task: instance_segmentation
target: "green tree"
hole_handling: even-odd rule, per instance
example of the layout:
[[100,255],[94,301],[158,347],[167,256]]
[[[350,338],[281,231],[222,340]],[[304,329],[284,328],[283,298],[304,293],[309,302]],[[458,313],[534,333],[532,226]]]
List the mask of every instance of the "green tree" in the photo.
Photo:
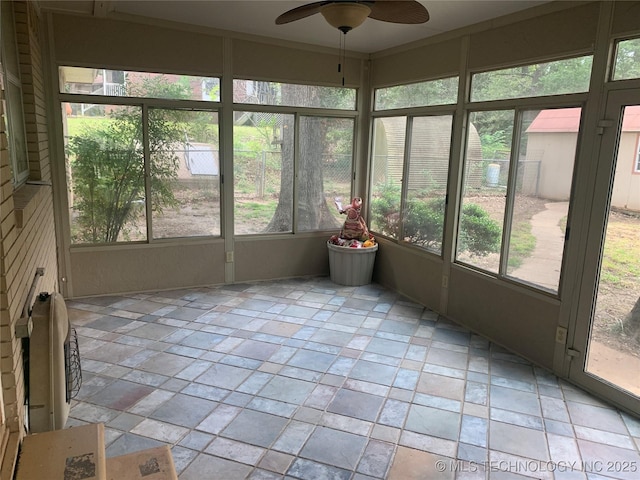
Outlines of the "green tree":
[[[170,183],[177,177],[178,159],[177,152],[184,137],[184,125],[181,121],[182,112],[174,110],[150,109],[148,127],[150,161],[149,165],[150,191],[145,193],[145,175],[141,109],[137,107],[119,107],[113,109],[106,119],[85,126],[81,133],[70,138],[67,145],[67,153],[71,170],[75,215],[74,222],[73,241],[83,243],[110,243],[129,238],[146,214],[145,202],[148,194],[153,211],[160,211],[166,206],[173,206],[176,202]],[[141,89],[148,97],[175,98],[187,98],[187,86],[183,83],[171,83],[161,80],[144,78],[129,88]]]
[[617,80],[623,79],[640,78],[640,38],[636,38],[619,42],[617,47],[614,77]]
[[[583,56],[574,58],[545,63],[527,65],[494,71],[480,73],[473,76],[471,97],[473,101],[487,101],[514,98],[532,97],[567,93],[584,92],[588,90],[592,65],[592,56]],[[482,139],[484,158],[498,158],[486,154],[505,153],[509,152],[514,119],[512,110],[497,111],[484,111],[474,116],[472,121]]]
[[451,77],[443,79],[434,80],[377,89],[375,101],[377,110],[413,107],[429,105],[438,105],[450,103],[454,103],[457,101],[458,77]]

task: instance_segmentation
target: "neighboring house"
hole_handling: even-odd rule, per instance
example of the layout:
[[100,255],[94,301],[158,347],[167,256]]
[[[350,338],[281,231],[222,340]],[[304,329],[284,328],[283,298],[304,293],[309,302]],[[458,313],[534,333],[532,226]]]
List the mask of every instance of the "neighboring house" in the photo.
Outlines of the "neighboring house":
[[[566,195],[570,190],[572,172],[580,120],[581,108],[570,108],[566,109],[550,109],[541,111],[528,128],[527,161],[540,161],[540,176],[538,196],[553,200],[567,200]],[[612,194],[612,207],[629,210],[640,211],[640,106],[628,106],[624,115],[616,169],[616,181]]]

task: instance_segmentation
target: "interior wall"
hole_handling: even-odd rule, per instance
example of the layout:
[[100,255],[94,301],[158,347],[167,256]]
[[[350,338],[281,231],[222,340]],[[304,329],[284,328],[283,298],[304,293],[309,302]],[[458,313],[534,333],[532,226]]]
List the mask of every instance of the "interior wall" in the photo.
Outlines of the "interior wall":
[[259,238],[240,237],[235,240],[235,254],[236,281],[240,282],[306,276],[328,275],[328,254],[326,244],[328,238],[324,236],[306,236],[283,235],[283,236]]
[[618,1],[616,3],[611,24],[611,33],[618,35],[622,35],[628,32],[637,32],[638,28],[638,18],[640,18],[640,2],[636,1]]
[[60,65],[96,67],[116,67],[121,69],[159,71],[208,76],[213,76],[222,74],[223,58],[223,40],[221,36],[209,35],[164,27],[85,16],[54,14],[52,19],[55,62]]
[[379,248],[376,258],[373,279],[374,281],[391,289],[402,293],[413,300],[438,312],[441,293],[442,274],[443,262],[441,258],[428,254],[418,248],[404,246],[382,238],[378,238]]
[[[306,50],[239,39],[232,39],[233,58],[233,78],[284,81],[295,83],[325,84],[335,86],[342,81],[341,74],[337,70],[338,58],[335,52],[326,53]],[[345,87],[360,87],[361,75],[361,60],[348,55],[344,63],[343,68],[345,79]]]
[[450,273],[448,310],[447,316],[475,331],[544,367],[552,370],[555,344],[555,334],[560,311],[560,301],[486,276],[468,269],[453,266]]
[[78,297],[142,291],[154,291],[224,283],[224,246],[221,240],[197,241],[186,244],[164,243],[149,245],[140,245],[80,248],[71,250],[71,277],[73,281],[73,294]]
[[471,34],[469,40],[468,68],[473,71],[482,68],[498,67],[515,63],[525,63],[542,58],[562,57],[577,52],[592,52],[594,48],[600,9],[598,2],[594,2],[580,5],[533,18]]
[[371,80],[373,86],[383,86],[414,82],[418,79],[444,77],[458,74],[461,48],[461,38],[457,38],[405,50],[389,55],[373,56]]
[[[55,234],[49,152],[47,138],[47,119],[44,96],[41,47],[38,29],[38,14],[32,2],[14,2],[14,10],[24,97],[24,106],[30,170],[29,179],[38,183],[14,188],[9,169],[9,158],[4,117],[0,121],[0,363],[3,407],[4,417],[0,423],[0,447],[7,448],[6,452],[0,451],[0,459],[6,453],[2,467],[2,473],[11,471],[20,438],[24,435],[24,399],[25,391],[23,377],[22,342],[15,334],[17,321],[22,317],[25,305],[31,306],[33,300],[28,294],[33,281],[37,277],[36,292],[45,291],[52,292],[58,289]],[[3,426],[11,433],[10,439],[2,438]],[[44,268],[44,276],[35,277],[37,268]]]

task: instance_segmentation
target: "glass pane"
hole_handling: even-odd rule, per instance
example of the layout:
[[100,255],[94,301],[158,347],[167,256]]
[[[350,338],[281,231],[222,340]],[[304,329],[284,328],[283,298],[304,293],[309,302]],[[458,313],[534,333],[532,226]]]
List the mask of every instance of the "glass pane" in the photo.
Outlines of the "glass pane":
[[479,73],[472,75],[471,96],[471,101],[484,101],[513,98],[532,97],[584,92],[588,91],[592,64],[592,56],[584,56],[575,58],[539,64],[526,65],[507,69]]
[[297,192],[298,202],[298,231],[323,230],[338,230],[344,221],[335,204],[336,197],[341,199],[346,206],[351,202],[351,188],[354,128],[354,119],[344,119],[320,117],[301,117],[299,142],[300,148],[298,186]]
[[627,79],[640,78],[640,38],[621,41],[617,44],[613,76],[613,80],[622,80]]
[[350,110],[355,110],[356,90],[352,88],[340,87],[329,87],[313,85],[304,85],[248,80],[233,80],[233,94],[235,103],[318,108]]
[[8,110],[8,123],[6,131],[10,147],[10,153],[12,160],[12,166],[15,180],[20,181],[24,179],[28,176],[29,164],[28,166],[27,148],[23,110],[21,90],[11,80],[6,83],[6,96],[7,94],[6,106]]
[[458,77],[449,78],[404,85],[375,89],[375,110],[381,110],[436,105],[453,104],[457,102]]
[[495,273],[499,272],[501,240],[504,217],[507,183],[513,126],[514,112],[510,110],[500,111],[472,112],[469,117],[461,207],[458,231],[456,260]]
[[61,92],[74,94],[152,98],[178,99],[220,101],[220,83],[218,78],[203,77],[184,75],[140,72],[63,66],[59,68]]
[[[88,104],[63,104],[63,124],[65,129],[66,151],[66,167],[70,215],[71,238],[73,244],[92,243],[109,243],[127,241],[146,240],[146,224],[141,109],[137,107],[126,107],[114,105],[104,105],[100,107],[100,114]],[[92,116],[76,116],[72,112],[92,112]]]
[[372,154],[371,191],[371,199],[369,227],[373,231],[399,240],[399,233],[401,204],[401,190],[403,175],[406,129],[407,117],[402,117],[376,118],[374,122]]
[[235,233],[239,235],[280,232],[291,232],[293,228],[293,179],[294,139],[294,115],[288,115],[251,112],[235,112],[234,137],[234,217]]
[[402,218],[403,240],[423,247],[440,255],[442,247],[449,158],[453,116],[435,116],[414,118],[412,124],[410,154],[407,179],[407,197]]
[[13,11],[13,2],[1,2],[1,14],[2,54],[4,66],[6,68],[6,72],[15,77],[19,76],[18,50],[16,40],[16,35]]
[[189,237],[198,236],[220,236],[220,182],[218,116],[217,112],[149,109],[149,146],[150,150],[152,215],[153,238]]
[[13,181],[15,185],[27,180],[29,170],[23,108],[23,101],[20,80],[20,70],[16,40],[12,2],[2,2],[1,9],[1,44],[0,83],[2,94],[3,110],[2,114],[5,121],[5,132],[7,137],[10,160],[9,164]]
[[558,288],[563,255],[565,232],[581,112],[580,108],[527,111],[523,113],[520,133],[520,148],[516,170],[513,212],[508,250],[507,275],[556,292]]
[[631,172],[636,158],[640,112],[640,105],[626,106],[619,140],[613,187],[611,193],[611,205],[605,233],[598,289],[589,342],[586,370],[614,385],[640,397],[640,300],[640,205],[640,176]]

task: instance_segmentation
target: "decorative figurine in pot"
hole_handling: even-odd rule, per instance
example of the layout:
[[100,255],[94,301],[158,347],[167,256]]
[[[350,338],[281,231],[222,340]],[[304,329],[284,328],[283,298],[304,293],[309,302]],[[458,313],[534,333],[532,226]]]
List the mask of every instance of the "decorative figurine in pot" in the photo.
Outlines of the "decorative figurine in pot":
[[329,242],[341,246],[347,246],[356,248],[365,247],[369,247],[375,245],[375,239],[369,232],[365,221],[361,214],[362,208],[362,199],[359,197],[353,197],[351,204],[343,207],[339,198],[336,198],[335,203],[338,209],[341,214],[347,214],[339,236],[334,235]]

